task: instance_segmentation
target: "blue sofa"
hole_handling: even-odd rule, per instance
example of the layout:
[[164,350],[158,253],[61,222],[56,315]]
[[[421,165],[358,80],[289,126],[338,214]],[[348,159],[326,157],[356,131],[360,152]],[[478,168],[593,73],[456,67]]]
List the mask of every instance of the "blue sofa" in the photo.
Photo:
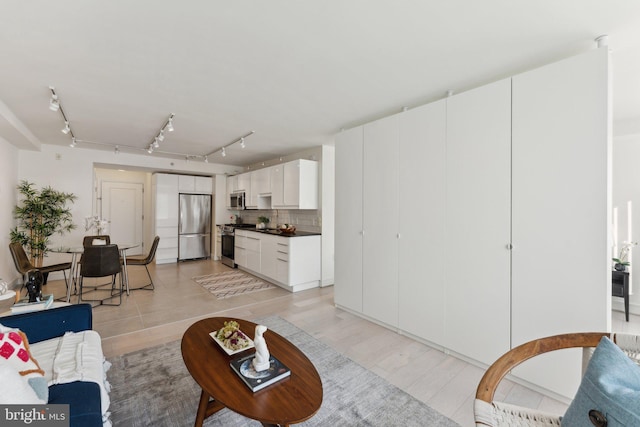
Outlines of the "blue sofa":
[[[34,312],[24,313],[0,318],[0,323],[7,327],[18,328],[26,334],[30,344],[61,336],[68,332],[78,332],[92,329],[92,308],[90,304],[78,304]],[[70,427],[99,427],[103,425],[102,418],[100,388],[95,382],[74,381],[70,383],[53,385],[49,387],[49,404],[70,404]]]

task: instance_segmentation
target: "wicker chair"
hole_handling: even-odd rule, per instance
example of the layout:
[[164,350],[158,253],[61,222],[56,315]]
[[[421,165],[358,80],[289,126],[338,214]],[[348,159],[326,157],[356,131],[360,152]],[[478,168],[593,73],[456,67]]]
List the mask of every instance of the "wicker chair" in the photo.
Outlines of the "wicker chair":
[[560,416],[505,403],[494,401],[494,394],[500,382],[511,370],[525,361],[535,356],[552,351],[570,348],[583,348],[583,372],[594,349],[598,344],[603,336],[609,337],[636,363],[640,365],[640,336],[627,334],[597,332],[593,333],[575,333],[552,336],[531,341],[514,348],[506,353],[490,366],[479,383],[474,404],[474,414],[477,427],[495,427],[520,426],[524,427],[553,426],[560,426]]

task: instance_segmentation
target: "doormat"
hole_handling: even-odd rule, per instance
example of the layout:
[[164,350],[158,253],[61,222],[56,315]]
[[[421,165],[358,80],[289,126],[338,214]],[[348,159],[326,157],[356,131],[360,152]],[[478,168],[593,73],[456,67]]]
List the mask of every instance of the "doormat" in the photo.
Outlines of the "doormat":
[[235,270],[194,277],[191,279],[202,286],[219,299],[224,299],[239,295],[251,293],[276,287],[269,283],[247,274],[239,270]]

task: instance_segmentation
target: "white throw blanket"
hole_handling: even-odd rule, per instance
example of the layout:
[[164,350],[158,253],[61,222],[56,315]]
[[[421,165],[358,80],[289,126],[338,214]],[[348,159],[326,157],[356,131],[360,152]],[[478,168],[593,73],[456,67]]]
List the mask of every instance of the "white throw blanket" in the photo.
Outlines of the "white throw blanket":
[[48,385],[62,384],[77,381],[85,381],[97,383],[100,387],[101,397],[101,406],[103,418],[103,427],[111,427],[108,410],[110,403],[109,396],[110,386],[106,378],[106,371],[112,366],[104,358],[101,345],[101,337],[97,332],[89,330],[78,333],[68,332],[62,337],[47,340],[30,345],[33,356],[44,370]]

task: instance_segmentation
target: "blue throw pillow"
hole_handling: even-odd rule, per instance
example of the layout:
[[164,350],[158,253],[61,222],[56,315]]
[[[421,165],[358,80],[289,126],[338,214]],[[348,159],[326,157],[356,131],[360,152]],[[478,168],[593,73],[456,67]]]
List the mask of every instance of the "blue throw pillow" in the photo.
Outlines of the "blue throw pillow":
[[[575,398],[568,409],[561,421],[562,426],[570,427],[574,426],[581,427],[595,425],[605,425],[609,427],[626,426],[640,426],[640,368],[617,346],[608,337],[603,337],[596,349],[589,363]],[[606,424],[602,423],[606,419]]]

